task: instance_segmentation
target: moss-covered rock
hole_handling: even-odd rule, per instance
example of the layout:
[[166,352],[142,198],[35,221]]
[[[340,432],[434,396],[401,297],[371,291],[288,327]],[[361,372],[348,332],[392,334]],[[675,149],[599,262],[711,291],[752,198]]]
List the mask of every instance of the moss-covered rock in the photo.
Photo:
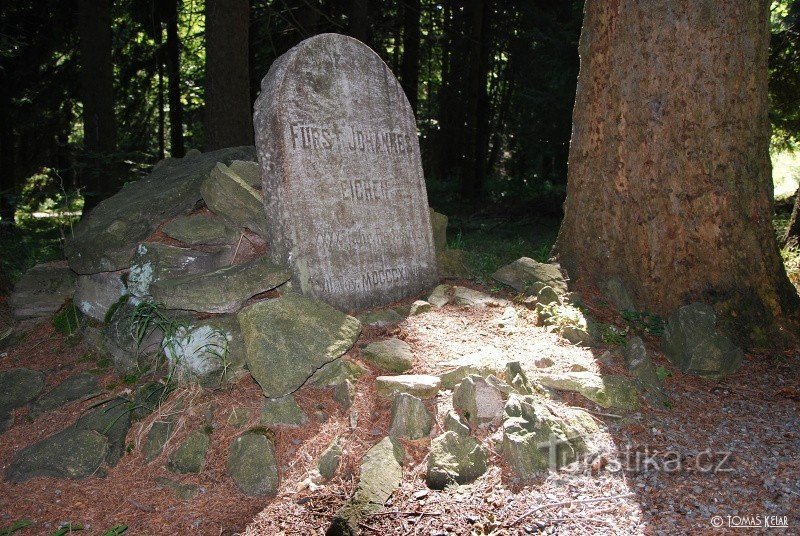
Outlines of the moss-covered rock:
[[378,395],[384,398],[392,398],[397,394],[402,393],[406,393],[422,399],[429,399],[437,396],[442,381],[437,376],[427,375],[398,375],[396,376],[380,376],[376,378],[375,382],[376,391]]
[[210,436],[205,430],[192,432],[183,442],[170,456],[167,463],[167,468],[171,471],[177,473],[200,473],[205,465],[206,457],[206,453],[210,443]]
[[279,425],[292,426],[299,426],[307,421],[307,417],[295,400],[290,394],[283,397],[272,399],[266,399],[262,406],[260,419],[260,423],[265,426]]
[[129,268],[138,245],[149,236],[166,220],[191,211],[201,199],[200,186],[217,162],[228,163],[234,160],[255,160],[254,147],[234,147],[202,154],[194,158],[185,158],[161,167],[142,179],[129,183],[115,195],[99,204],[74,227],[72,236],[65,246],[65,252],[71,268],[80,274],[116,271]]
[[394,399],[391,412],[391,422],[389,430],[389,436],[414,440],[426,437],[430,434],[433,422],[433,417],[420,399],[405,393],[400,393]]
[[480,376],[468,376],[458,386],[453,395],[453,407],[473,426],[487,425],[493,422],[499,422],[503,412],[504,403],[503,394],[497,386],[492,385]]
[[344,354],[356,342],[361,330],[361,325],[356,319],[338,311],[323,302],[297,294],[288,294],[276,299],[257,303],[244,309],[237,315],[245,342],[247,367],[268,398],[279,398],[296,390],[319,368]]
[[538,380],[542,385],[553,389],[577,392],[592,401],[605,408],[614,408],[626,410],[633,410],[639,408],[638,391],[633,381],[622,376],[610,375],[600,375],[595,372],[573,372],[540,376]]
[[210,210],[222,217],[236,227],[245,227],[265,238],[268,236],[267,227],[267,221],[260,195],[251,186],[224,164],[219,163],[211,170],[209,178],[205,180],[201,186],[201,192],[203,199]]
[[499,269],[492,275],[493,279],[510,286],[519,292],[530,293],[533,286],[537,283],[552,287],[555,292],[560,295],[567,292],[567,283],[558,265],[541,263],[526,257],[521,258]]
[[342,441],[340,437],[336,437],[323,452],[320,456],[317,466],[320,475],[326,480],[332,479],[338,469],[342,455]]
[[237,437],[230,446],[229,455],[227,465],[229,473],[243,493],[249,496],[274,496],[277,492],[279,484],[279,475],[275,457],[273,444],[270,439],[259,430],[250,430]]
[[15,320],[46,317],[56,313],[72,296],[75,288],[76,276],[63,261],[51,263],[39,264],[28,270],[16,284],[12,293],[8,298],[8,302]]
[[94,374],[88,373],[83,373],[75,376],[68,377],[58,385],[48,392],[37,399],[31,406],[29,416],[34,418],[46,412],[83,398],[96,394],[100,392],[98,377]]
[[219,217],[204,213],[199,213],[179,217],[165,224],[162,229],[165,234],[174,239],[189,245],[225,246],[235,244],[241,234]]
[[154,301],[164,304],[168,309],[175,309],[211,313],[236,313],[248,299],[255,295],[273,289],[289,280],[290,272],[285,268],[277,265],[265,256],[244,263],[228,266],[210,272],[174,277],[163,277],[153,282],[149,289]]
[[95,431],[70,427],[23,449],[14,456],[6,472],[6,479],[13,482],[20,482],[35,477],[71,478],[80,479],[95,473],[106,458],[108,449],[107,440],[103,435]]
[[443,489],[450,484],[466,484],[472,482],[487,471],[487,451],[474,438],[457,434],[456,432],[448,431],[432,440],[428,460],[426,483],[431,489]]
[[387,339],[387,340],[377,341],[369,344],[361,348],[361,357],[366,361],[373,364],[379,368],[390,372],[401,373],[413,368],[414,358],[411,348],[406,342],[396,338]]

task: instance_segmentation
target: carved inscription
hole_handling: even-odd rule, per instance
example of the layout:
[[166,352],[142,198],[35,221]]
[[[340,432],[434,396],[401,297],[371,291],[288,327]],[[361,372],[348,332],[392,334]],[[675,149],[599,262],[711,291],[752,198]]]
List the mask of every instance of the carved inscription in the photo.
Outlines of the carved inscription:
[[409,154],[413,153],[412,135],[416,138],[416,134],[397,131],[382,131],[354,125],[339,125],[325,126],[302,124],[293,121],[288,127],[288,132],[293,150],[329,151],[396,155]]

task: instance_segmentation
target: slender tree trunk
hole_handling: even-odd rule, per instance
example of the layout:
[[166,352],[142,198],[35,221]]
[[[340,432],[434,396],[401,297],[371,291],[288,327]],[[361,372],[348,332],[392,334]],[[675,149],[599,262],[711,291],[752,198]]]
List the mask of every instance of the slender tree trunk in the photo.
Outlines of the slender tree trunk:
[[10,119],[11,105],[10,97],[5,89],[8,83],[5,79],[5,73],[0,73],[0,117],[6,118],[0,122],[0,234],[14,229],[16,205],[15,200],[16,187],[14,134],[13,123]]
[[713,303],[732,334],[744,343],[766,344],[764,327],[773,326],[775,318],[792,312],[799,301],[781,263],[771,223],[772,198],[767,87],[767,61],[769,42],[769,0],[663,0],[658,2],[587,0],[580,46],[581,65],[574,111],[565,216],[554,252],[577,285],[603,285],[612,275],[621,278],[640,309],[666,316],[688,301],[701,300]]
[[466,57],[471,59],[467,76],[466,105],[466,113],[464,129],[464,137],[466,141],[464,148],[464,163],[461,175],[461,190],[462,198],[473,202],[480,200],[484,172],[485,152],[482,148],[483,129],[488,128],[488,98],[486,91],[488,64],[485,25],[488,5],[486,0],[467,0],[465,10],[466,23],[469,30],[466,34]]
[[791,245],[795,247],[800,246],[800,189],[799,187],[795,195],[795,201],[794,206],[787,229],[782,241],[786,245]]
[[349,24],[348,32],[350,36],[361,41],[371,47],[369,36],[369,0],[349,0],[348,20]]
[[157,122],[158,160],[165,158],[166,147],[165,132],[166,117],[164,91],[164,80],[165,76],[164,59],[165,53],[163,45],[163,31],[160,19],[154,23],[154,35],[155,51],[154,56],[156,64],[157,88],[157,99],[156,97],[158,117]]
[[253,144],[252,106],[250,101],[248,53],[249,13],[249,0],[206,0],[206,44],[205,115],[204,120],[205,150],[212,150],[227,147]]
[[401,82],[413,111],[416,116],[418,101],[419,67],[420,37],[420,16],[421,4],[420,0],[405,0],[403,14],[403,54],[401,72]]
[[112,53],[111,0],[78,0],[78,24],[80,41],[81,73],[84,131],[84,149],[91,155],[96,156],[95,164],[86,178],[85,205],[84,214],[102,199],[111,193],[107,179],[102,171],[102,155],[112,153],[116,150],[116,125],[113,94],[113,70]]
[[165,19],[167,29],[166,52],[165,56],[168,81],[168,94],[170,129],[170,141],[171,155],[176,158],[182,158],[185,153],[183,130],[183,109],[181,100],[180,77],[180,43],[178,33],[178,0],[169,0]]

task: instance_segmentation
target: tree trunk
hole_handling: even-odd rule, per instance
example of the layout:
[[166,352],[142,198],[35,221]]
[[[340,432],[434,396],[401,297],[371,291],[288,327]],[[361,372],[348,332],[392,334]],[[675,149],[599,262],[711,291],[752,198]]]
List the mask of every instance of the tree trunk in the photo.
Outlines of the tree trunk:
[[227,147],[254,144],[254,137],[249,86],[248,44],[249,22],[249,0],[206,0],[206,44],[205,115],[204,119],[205,151]]
[[403,54],[401,72],[401,82],[413,111],[416,117],[418,100],[419,66],[420,36],[420,12],[421,4],[420,0],[408,0],[404,3],[403,16]]
[[15,225],[15,217],[16,205],[15,201],[16,187],[14,137],[13,123],[10,119],[11,107],[11,98],[6,90],[8,83],[4,73],[0,73],[0,117],[6,118],[0,124],[0,235],[13,229]]
[[96,160],[87,175],[85,183],[86,187],[84,212],[96,205],[100,200],[111,193],[108,182],[102,170],[102,155],[116,151],[116,125],[113,94],[112,38],[110,0],[79,0],[78,9],[79,13],[78,22],[80,42],[81,73],[84,131],[84,148],[90,155],[90,160]]
[[154,23],[154,36],[155,50],[154,57],[156,64],[156,70],[157,82],[156,87],[157,94],[156,103],[158,115],[157,126],[158,160],[164,159],[166,150],[165,131],[166,117],[164,91],[164,79],[165,75],[164,60],[165,53],[163,45],[163,30],[160,19]]
[[483,147],[484,130],[488,128],[488,97],[486,90],[488,67],[488,56],[486,38],[486,16],[488,12],[488,0],[466,0],[465,14],[468,31],[465,35],[466,43],[466,57],[471,59],[468,63],[469,69],[467,76],[466,109],[464,132],[465,143],[464,152],[464,163],[461,176],[461,193],[464,200],[476,202],[480,200],[484,175],[486,152]]
[[349,27],[348,32],[350,36],[370,46],[369,31],[369,0],[349,0],[348,23]]
[[800,246],[800,188],[796,191],[794,206],[787,229],[782,241],[784,245],[788,245],[796,247]]
[[769,0],[663,0],[658,2],[587,0],[580,46],[581,65],[574,110],[565,215],[554,252],[578,286],[603,286],[612,275],[620,277],[640,309],[665,316],[684,304],[698,299],[713,303],[728,327],[742,342],[763,343],[764,326],[773,326],[775,318],[789,313],[798,301],[781,262],[771,222],[772,198],[767,87],[767,61],[769,42]]
[[178,0],[170,0],[167,5],[167,10],[165,18],[167,33],[165,62],[168,79],[168,94],[170,129],[170,139],[171,157],[182,158],[185,154],[183,131],[183,109],[181,100],[180,77],[180,43],[178,33]]

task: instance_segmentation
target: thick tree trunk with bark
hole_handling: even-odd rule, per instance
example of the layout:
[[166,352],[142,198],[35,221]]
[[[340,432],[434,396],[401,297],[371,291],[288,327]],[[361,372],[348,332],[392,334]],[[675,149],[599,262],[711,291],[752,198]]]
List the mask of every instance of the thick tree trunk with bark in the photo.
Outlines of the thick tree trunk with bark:
[[206,0],[206,47],[205,110],[204,125],[205,147],[207,151],[227,147],[254,144],[254,139],[249,84],[248,44],[249,24],[249,0]]
[[580,46],[581,65],[574,112],[565,216],[554,252],[576,283],[601,286],[614,275],[621,278],[640,309],[666,316],[682,305],[697,299],[712,303],[741,341],[763,344],[766,326],[772,326],[775,318],[791,313],[798,299],[784,272],[771,223],[772,195],[767,88],[767,61],[769,42],[769,0],[669,0],[642,2],[635,0],[587,0]]
[[113,94],[113,66],[112,57],[111,0],[80,0],[78,6],[79,15],[78,20],[81,66],[80,70],[84,128],[84,148],[93,160],[96,156],[96,161],[85,178],[85,212],[110,193],[110,187],[104,173],[99,169],[102,165],[102,155],[116,151],[116,125]]

